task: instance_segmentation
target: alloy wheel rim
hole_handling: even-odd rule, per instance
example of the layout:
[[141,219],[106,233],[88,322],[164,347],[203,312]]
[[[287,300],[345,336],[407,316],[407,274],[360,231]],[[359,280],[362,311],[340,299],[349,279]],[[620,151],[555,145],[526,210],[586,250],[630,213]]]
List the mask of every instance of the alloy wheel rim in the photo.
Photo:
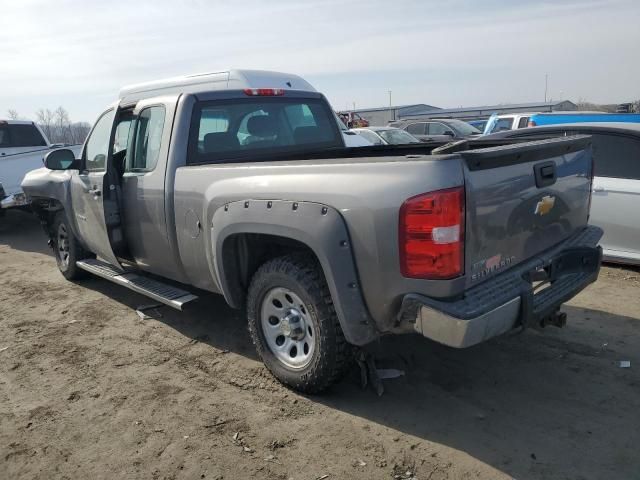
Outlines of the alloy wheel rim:
[[311,363],[316,346],[316,331],[315,324],[306,306],[299,296],[289,289],[281,287],[277,287],[268,291],[262,300],[261,315],[261,326],[267,345],[276,358],[283,364],[292,369],[303,369]]

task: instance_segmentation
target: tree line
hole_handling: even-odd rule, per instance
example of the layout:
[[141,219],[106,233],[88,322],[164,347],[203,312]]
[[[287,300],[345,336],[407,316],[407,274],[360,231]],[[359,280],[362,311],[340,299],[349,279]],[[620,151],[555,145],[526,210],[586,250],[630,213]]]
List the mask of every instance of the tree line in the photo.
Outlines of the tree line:
[[[91,124],[87,122],[72,122],[68,113],[64,107],[60,106],[54,110],[40,108],[35,115],[35,122],[43,131],[51,143],[79,144],[83,143],[91,128]],[[15,120],[19,120],[23,119],[15,109],[9,109],[7,113],[9,119]]]

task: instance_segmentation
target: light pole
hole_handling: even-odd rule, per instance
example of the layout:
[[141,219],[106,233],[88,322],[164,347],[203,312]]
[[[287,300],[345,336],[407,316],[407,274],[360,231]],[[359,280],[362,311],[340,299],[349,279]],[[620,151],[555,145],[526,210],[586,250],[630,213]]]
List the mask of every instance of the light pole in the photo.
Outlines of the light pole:
[[546,104],[547,100],[548,82],[548,74],[545,74],[545,88],[544,101]]
[[391,111],[392,115],[392,119],[395,120],[395,112],[392,107],[392,90],[388,90],[389,98],[389,108]]

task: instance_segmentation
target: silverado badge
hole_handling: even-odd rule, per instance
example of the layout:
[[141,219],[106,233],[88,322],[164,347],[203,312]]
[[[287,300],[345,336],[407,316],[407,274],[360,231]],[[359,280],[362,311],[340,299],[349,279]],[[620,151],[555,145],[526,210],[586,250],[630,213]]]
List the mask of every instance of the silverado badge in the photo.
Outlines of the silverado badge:
[[515,263],[516,256],[504,256],[500,253],[489,258],[483,259],[477,262],[472,265],[472,273],[471,278],[472,282],[482,279],[502,269],[510,266]]
[[542,216],[547,214],[553,209],[555,202],[555,196],[544,196],[536,205],[535,209],[534,214]]

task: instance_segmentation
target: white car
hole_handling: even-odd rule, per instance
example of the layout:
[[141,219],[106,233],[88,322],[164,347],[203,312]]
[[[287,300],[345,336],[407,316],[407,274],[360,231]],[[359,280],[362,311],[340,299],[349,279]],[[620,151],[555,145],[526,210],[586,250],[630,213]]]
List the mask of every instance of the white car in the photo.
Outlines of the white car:
[[[31,170],[43,167],[43,158],[50,150],[63,146],[50,144],[44,133],[33,121],[0,120],[0,213],[4,213],[5,209],[26,206],[28,203],[20,185],[26,173]],[[65,147],[72,149],[79,156],[81,145]]]
[[601,227],[604,231],[604,235],[600,243],[603,248],[604,259],[613,262],[640,265],[640,123],[615,123],[584,123],[564,124],[535,127],[520,131],[502,132],[483,139],[512,138],[517,137],[531,139],[562,135],[581,134],[591,135],[594,161],[594,175],[592,189],[591,211],[589,223]]

